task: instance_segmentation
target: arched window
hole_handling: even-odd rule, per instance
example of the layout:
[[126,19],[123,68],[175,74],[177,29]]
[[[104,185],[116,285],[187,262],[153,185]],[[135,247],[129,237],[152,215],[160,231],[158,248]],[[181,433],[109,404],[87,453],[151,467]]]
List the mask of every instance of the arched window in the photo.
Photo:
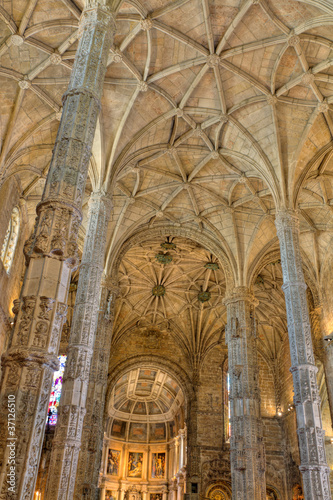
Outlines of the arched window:
[[8,274],[10,270],[13,260],[19,232],[19,222],[20,224],[19,215],[19,211],[17,207],[14,207],[5,237],[3,245],[1,251],[1,259],[7,273]]

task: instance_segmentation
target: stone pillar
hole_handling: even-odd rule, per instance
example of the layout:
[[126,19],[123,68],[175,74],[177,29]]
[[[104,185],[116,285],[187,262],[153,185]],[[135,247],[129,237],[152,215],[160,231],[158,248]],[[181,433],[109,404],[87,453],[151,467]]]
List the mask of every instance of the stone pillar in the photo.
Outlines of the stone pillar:
[[324,340],[324,336],[329,336],[332,332],[331,327],[331,323],[328,319],[329,315],[327,309],[327,304],[319,305],[310,313],[310,318],[312,329],[315,324],[317,331],[317,348],[315,351],[315,356],[318,357],[323,364],[324,369],[326,386],[329,406],[332,425],[333,429],[333,341]]
[[260,399],[258,379],[258,369],[255,320],[254,313],[255,299],[247,287],[236,287],[225,300],[227,312],[226,342],[228,346],[228,363],[230,382],[230,422],[231,426],[230,449],[232,485],[232,500],[266,500],[265,469],[265,457],[263,441],[263,431],[260,413]]
[[[162,500],[167,500],[168,496],[168,491],[166,486],[164,486],[162,492]],[[143,500],[146,500],[144,497]]]
[[147,490],[148,483],[146,484],[144,484],[141,486],[142,500],[150,500],[149,497],[148,488]]
[[92,193],[89,205],[88,224],[80,271],[80,273],[67,354],[67,360],[55,434],[53,442],[50,463],[51,474],[49,474],[46,487],[45,500],[68,500],[73,498],[78,457],[80,452],[83,421],[86,410],[86,401],[90,368],[93,351],[100,298],[100,288],[103,269],[107,226],[111,209],[110,199],[106,197],[104,193]]
[[76,480],[74,499],[81,500],[83,491],[89,492],[86,495],[86,500],[95,500],[97,493],[104,433],[104,413],[107,384],[108,369],[111,345],[113,320],[115,301],[119,291],[114,280],[106,278],[102,280],[101,297],[98,323],[89,379],[86,413],[83,425],[83,429],[81,449],[79,456],[78,469]]
[[99,500],[105,500],[106,491],[105,480],[101,483],[100,490],[100,496]]
[[174,438],[174,467],[175,475],[179,470],[179,436],[176,436],[175,440]]
[[[57,354],[63,320],[65,316],[69,284],[72,268],[77,265],[77,239],[81,218],[81,209],[93,139],[100,106],[100,101],[109,50],[112,42],[115,25],[112,15],[108,8],[92,0],[87,0],[88,8],[84,11],[80,28],[82,34],[74,64],[68,89],[63,98],[63,111],[50,167],[41,202],[37,205],[37,216],[34,232],[25,245],[27,268],[21,294],[17,318],[10,345],[2,360],[3,365],[0,410],[0,425],[2,429],[0,445],[0,499],[8,499],[6,477],[9,470],[7,438],[15,437],[16,465],[16,477],[15,494],[18,499],[30,499],[33,495],[41,449],[53,374],[58,365]],[[16,421],[15,436],[9,435],[7,426],[8,395],[14,395],[16,403]]]
[[324,347],[323,361],[324,367],[326,385],[328,397],[332,426],[333,429],[333,341],[327,343],[327,346]]
[[[186,470],[186,492],[188,500],[197,500],[200,495],[199,486],[200,488],[200,470],[201,450],[198,444],[198,435],[197,428],[198,414],[197,393],[199,382],[199,378],[198,373],[195,373],[193,386],[195,393],[195,395],[193,399],[189,401],[187,412],[187,461],[188,459]],[[178,479],[178,500],[180,492],[179,487],[179,478],[183,478],[181,480],[182,496],[184,492],[185,487],[184,482],[184,474],[180,471],[175,475]],[[177,463],[177,468],[179,463],[179,457]]]
[[177,500],[177,480],[175,476],[171,481],[171,485],[169,489],[169,494],[170,500]]
[[185,434],[185,429],[183,429],[179,431],[179,470],[181,470],[184,466],[184,452]]
[[184,477],[182,473],[180,472],[176,474],[177,480],[177,500],[184,500]]
[[299,237],[299,221],[296,211],[286,210],[278,213],[276,217],[277,232],[280,244],[283,279],[283,290],[285,295],[289,340],[290,344],[291,366],[294,388],[294,402],[296,411],[301,464],[300,469],[303,477],[304,493],[305,500],[331,500],[329,480],[329,469],[327,465],[321,417],[320,402],[316,378],[317,369],[314,359],[309,315],[306,296],[306,285],[303,276]]

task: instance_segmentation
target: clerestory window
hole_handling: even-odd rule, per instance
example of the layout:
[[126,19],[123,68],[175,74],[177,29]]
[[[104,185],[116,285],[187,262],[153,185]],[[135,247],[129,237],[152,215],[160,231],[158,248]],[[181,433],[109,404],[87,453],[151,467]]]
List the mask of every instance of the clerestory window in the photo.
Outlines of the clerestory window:
[[20,221],[18,208],[14,207],[2,247],[0,257],[8,275],[13,262],[15,250],[17,243],[18,238]]

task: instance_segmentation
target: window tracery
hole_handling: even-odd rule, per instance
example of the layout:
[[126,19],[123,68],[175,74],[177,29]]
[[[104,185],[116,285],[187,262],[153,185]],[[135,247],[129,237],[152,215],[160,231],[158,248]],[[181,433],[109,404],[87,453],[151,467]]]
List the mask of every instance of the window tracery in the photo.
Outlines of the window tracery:
[[0,257],[6,271],[9,275],[10,270],[13,260],[18,238],[20,222],[18,207],[14,207],[4,240],[1,251]]

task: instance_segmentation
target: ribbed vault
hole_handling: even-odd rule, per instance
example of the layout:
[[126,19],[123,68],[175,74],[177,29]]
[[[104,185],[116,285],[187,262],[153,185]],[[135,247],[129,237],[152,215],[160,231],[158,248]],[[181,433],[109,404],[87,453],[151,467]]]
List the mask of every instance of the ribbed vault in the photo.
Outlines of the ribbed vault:
[[[167,226],[177,228],[177,251],[171,264],[156,261],[162,239],[156,238],[131,248],[122,259],[119,274],[121,290],[113,341],[117,343],[125,330],[140,326],[144,316],[150,325],[172,331],[187,355],[200,358],[219,338],[224,329],[225,313],[222,303],[230,270],[237,285],[248,285],[253,269],[263,269],[255,279],[255,291],[260,301],[258,308],[260,335],[268,356],[273,356],[286,329],[279,263],[275,260],[260,267],[260,261],[276,247],[275,212],[281,206],[297,207],[300,213],[302,250],[310,277],[317,282],[330,245],[332,227],[333,179],[332,105],[333,101],[333,6],[329,0],[231,0],[219,2],[212,0],[133,0],[111,3],[117,10],[117,33],[109,57],[101,113],[95,138],[86,194],[102,187],[112,193],[113,203],[105,262],[110,263],[122,244],[139,231]],[[2,104],[0,123],[0,173],[5,187],[14,182],[26,203],[30,224],[34,222],[35,208],[41,197],[61,114],[62,96],[66,89],[77,47],[79,18],[84,5],[83,0],[1,0],[0,6],[0,100]],[[229,269],[209,270],[203,266],[218,256],[180,238],[182,229],[187,236],[193,232],[207,236],[223,251],[230,264]],[[211,290],[211,298],[204,304],[197,300],[200,289]],[[151,294],[154,284],[164,285],[165,294],[160,296]],[[83,239],[86,222],[85,217],[81,235]]]

